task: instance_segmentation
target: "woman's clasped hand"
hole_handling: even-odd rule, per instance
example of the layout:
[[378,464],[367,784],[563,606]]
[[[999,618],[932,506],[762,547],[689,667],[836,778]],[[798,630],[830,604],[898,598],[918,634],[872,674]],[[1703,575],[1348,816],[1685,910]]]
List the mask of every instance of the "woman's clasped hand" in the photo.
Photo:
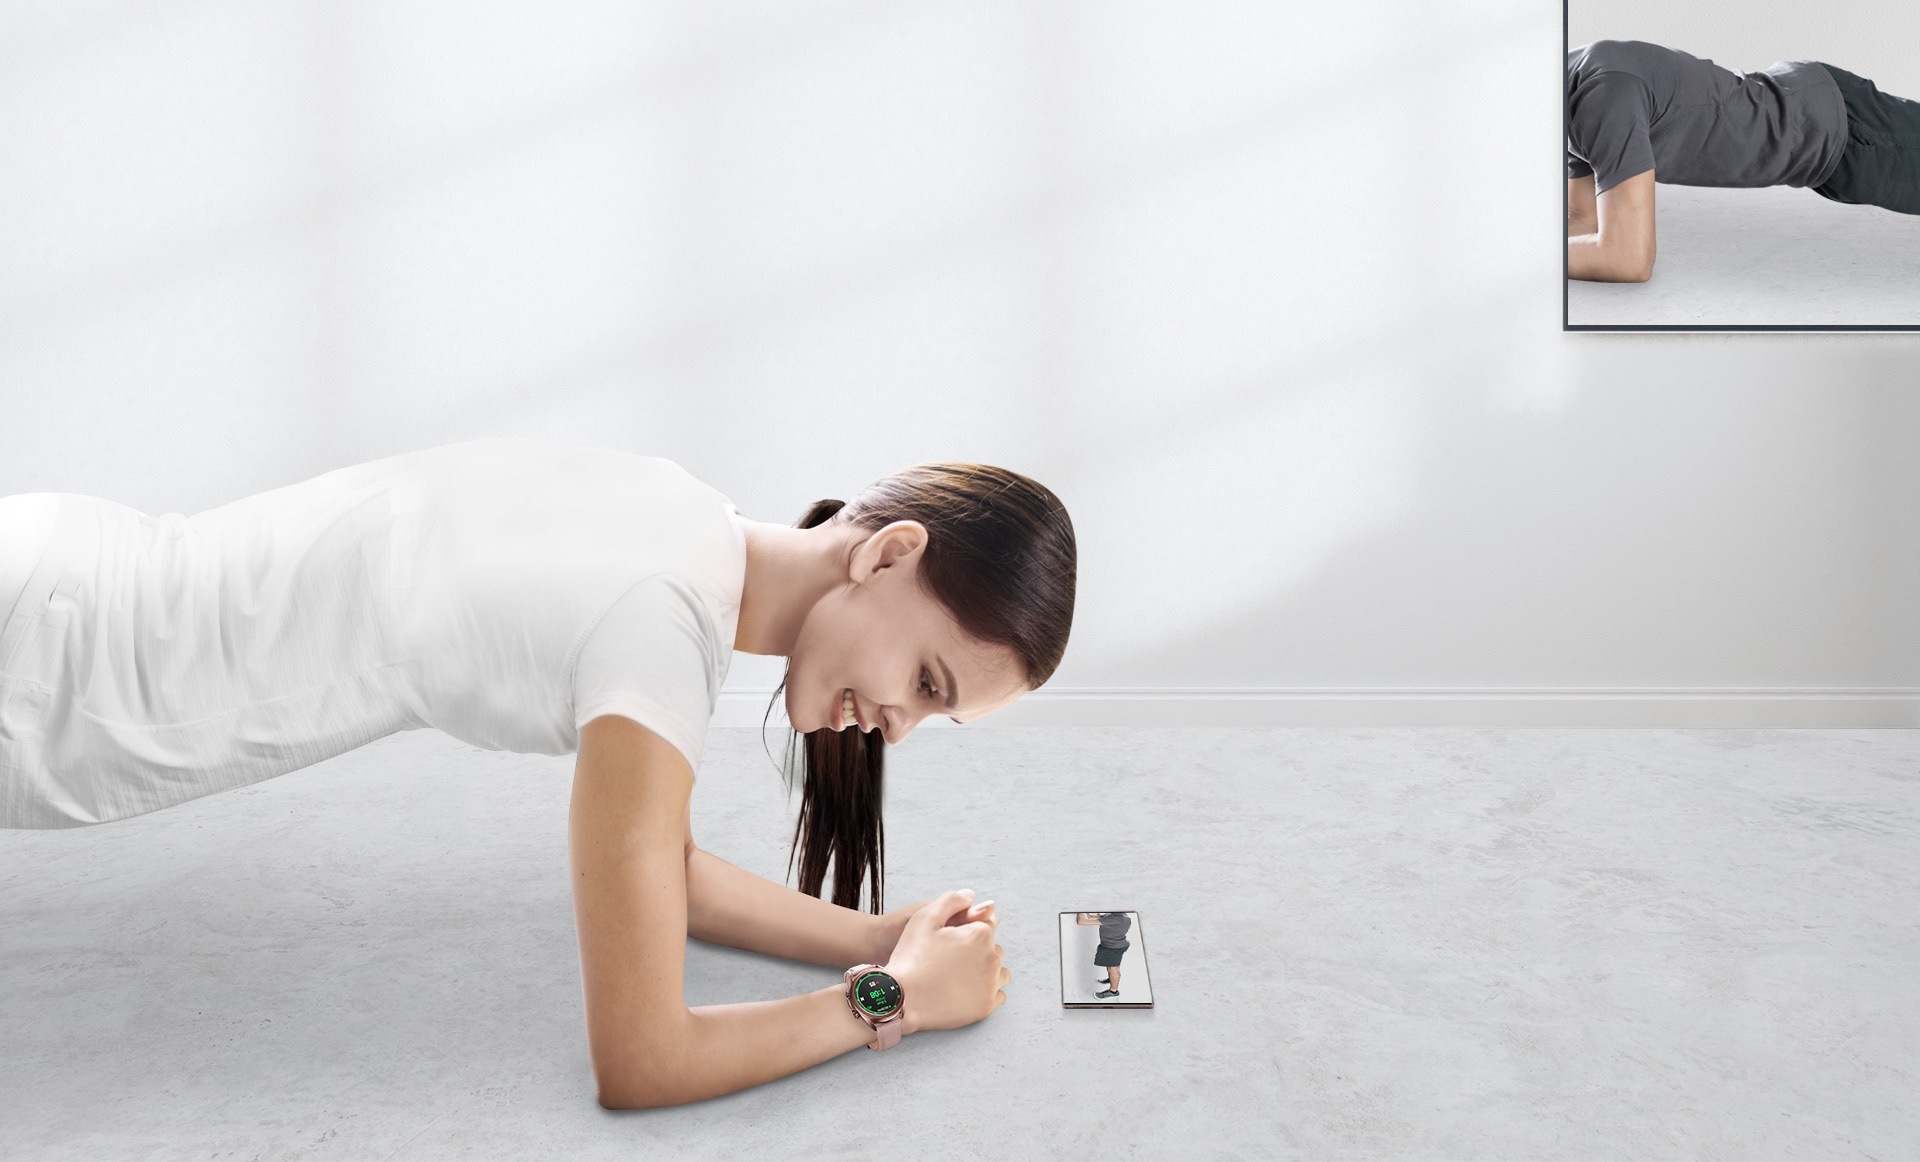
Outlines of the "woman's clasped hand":
[[992,900],[976,904],[971,889],[946,892],[932,901],[891,911],[882,920],[892,921],[904,912],[905,921],[885,967],[900,983],[904,1001],[904,1032],[958,1027],[979,1021],[1003,1003],[1011,974],[1003,965],[1003,950],[997,942],[998,917]]

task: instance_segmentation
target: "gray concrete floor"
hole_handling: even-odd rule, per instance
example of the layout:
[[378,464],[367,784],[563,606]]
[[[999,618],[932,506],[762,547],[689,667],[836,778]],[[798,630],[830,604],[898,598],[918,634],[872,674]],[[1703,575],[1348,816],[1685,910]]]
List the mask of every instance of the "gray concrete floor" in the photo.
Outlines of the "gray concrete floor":
[[[885,1055],[856,1052],[784,1081],[688,1108],[617,1114],[598,1109],[589,1084],[563,843],[569,760],[483,753],[428,731],[402,735],[279,780],[122,823],[72,832],[0,834],[0,1154],[10,1158],[1096,1157],[1908,1159],[1920,1150],[1920,732],[1382,731],[966,728],[924,732],[896,753],[888,829],[895,903],[966,885],[999,900],[1012,987],[1006,1007],[969,1029],[917,1036]],[[754,731],[716,731],[693,805],[701,845],[762,873],[781,870],[789,807]],[[1155,1010],[1063,1011],[1058,1000],[1055,911],[1083,907],[1137,908],[1152,944]],[[689,951],[688,993],[694,1004],[779,996],[831,981],[833,972],[695,944]]]
[[1708,328],[1731,326],[1920,326],[1920,215],[1905,215],[1878,208],[1836,204],[1808,190],[1782,187],[1748,190],[1662,185],[1656,185],[1658,257],[1653,278],[1645,284],[1568,283],[1568,321],[1573,324],[1662,325]]

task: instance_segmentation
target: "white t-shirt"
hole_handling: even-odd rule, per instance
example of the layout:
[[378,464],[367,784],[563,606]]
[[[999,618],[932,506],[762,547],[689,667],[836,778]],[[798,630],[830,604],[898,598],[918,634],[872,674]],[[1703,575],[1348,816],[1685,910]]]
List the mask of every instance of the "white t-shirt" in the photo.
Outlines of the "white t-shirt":
[[671,462],[592,447],[492,438],[415,452],[334,471],[194,515],[147,516],[121,504],[70,494],[34,494],[59,507],[47,553],[6,629],[7,656],[0,657],[0,825],[68,826],[130,816],[311,764],[397,730],[432,726],[481,748],[556,755],[577,751],[579,728],[598,714],[624,714],[667,740],[697,770],[708,720],[729,665],[745,566],[745,534],[733,504]]

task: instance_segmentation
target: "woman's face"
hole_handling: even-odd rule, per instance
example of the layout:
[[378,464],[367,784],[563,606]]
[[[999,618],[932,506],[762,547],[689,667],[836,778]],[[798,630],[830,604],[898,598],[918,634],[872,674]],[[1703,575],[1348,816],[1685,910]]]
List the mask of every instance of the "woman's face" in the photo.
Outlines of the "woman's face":
[[963,723],[1013,702],[1026,688],[1021,666],[1010,648],[985,644],[964,634],[949,613],[922,586],[917,573],[928,535],[923,524],[902,520],[876,531],[855,547],[845,581],[812,606],[801,626],[790,659],[785,699],[789,720],[797,731],[852,728],[881,730],[887,743],[901,742],[928,714],[944,714]]

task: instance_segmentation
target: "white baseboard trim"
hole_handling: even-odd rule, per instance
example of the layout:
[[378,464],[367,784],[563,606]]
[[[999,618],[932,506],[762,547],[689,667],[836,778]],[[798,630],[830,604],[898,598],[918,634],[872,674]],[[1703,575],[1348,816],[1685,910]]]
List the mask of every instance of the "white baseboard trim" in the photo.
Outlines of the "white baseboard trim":
[[[1317,688],[1042,688],[978,724],[992,726],[1431,727],[1822,728],[1920,728],[1920,688]],[[773,691],[723,690],[712,722],[717,727],[759,727]],[[951,726],[944,718],[930,718],[925,726]],[[769,726],[785,727],[778,708]]]

